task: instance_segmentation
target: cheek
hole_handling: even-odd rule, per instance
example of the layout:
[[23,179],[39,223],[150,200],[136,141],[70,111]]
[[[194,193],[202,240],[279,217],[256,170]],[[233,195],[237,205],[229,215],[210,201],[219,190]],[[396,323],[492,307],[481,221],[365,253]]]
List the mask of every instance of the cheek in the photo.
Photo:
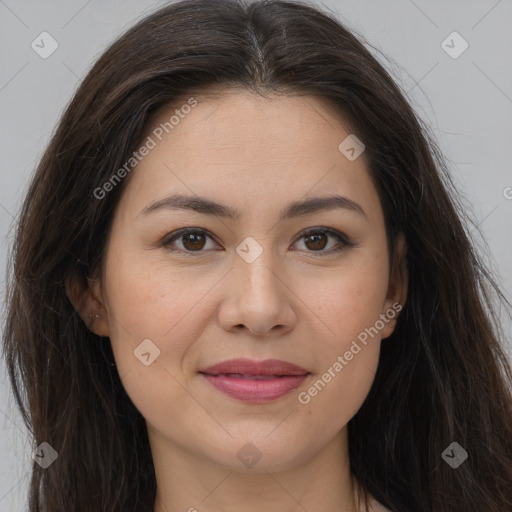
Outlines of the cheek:
[[[321,428],[325,435],[333,436],[351,420],[362,405],[368,394],[373,383],[378,364],[380,343],[378,339],[371,345],[364,347],[360,344],[360,348],[350,347],[341,347],[337,354],[333,354],[324,368],[324,372],[314,376],[310,381],[309,386],[302,390],[298,396],[298,401],[307,412],[310,423],[309,428],[311,432]],[[350,361],[346,356],[347,352],[352,353]]]
[[331,411],[329,426],[333,434],[353,417],[364,401],[373,383],[378,365],[382,330],[386,324],[381,318],[383,304],[387,294],[387,274],[386,259],[371,264],[367,263],[361,258],[355,263],[333,273],[330,279],[325,279],[315,295],[311,295],[307,303],[315,313],[323,336],[319,336],[318,348],[321,348],[317,374],[313,376],[308,387],[298,397],[300,403],[310,410],[310,415],[313,425],[325,418],[325,411]]
[[110,252],[106,278],[108,286],[109,307],[115,317],[121,320],[125,330],[147,336],[161,337],[175,327],[200,300],[210,287],[208,277],[193,270],[171,265],[165,257],[153,252],[134,249],[130,252],[121,250]]
[[316,325],[315,329],[323,334],[325,340],[329,340],[329,344],[338,350],[367,329],[373,326],[379,318],[387,295],[388,278],[386,266],[381,264],[366,265],[359,261],[331,271],[320,279],[314,279],[300,278],[294,287],[294,291],[304,302],[308,307],[303,311]]
[[327,410],[329,419],[326,424],[333,435],[354,416],[363,403],[373,383],[378,365],[380,352],[381,332],[385,324],[381,318],[383,302],[386,294],[386,280],[380,282],[382,276],[368,272],[360,275],[355,273],[341,276],[324,287],[321,299],[317,297],[312,308],[316,312],[322,326],[321,335],[317,337],[317,342],[319,358],[317,366],[318,372],[313,375],[309,384],[298,397],[298,402],[310,410],[311,428],[320,428],[319,422],[325,421]]
[[[211,280],[199,278],[192,272],[182,272],[172,268],[160,258],[156,259],[153,254],[151,259],[140,252],[130,255],[129,251],[120,249],[110,252],[106,268],[106,276],[110,338],[120,376],[129,371],[144,374],[144,378],[156,382],[159,368],[172,371],[172,367],[181,361],[190,344],[199,336],[207,316],[203,309],[205,302],[201,301],[211,287]],[[144,342],[147,346],[153,361],[149,367],[151,372],[143,371],[147,369],[137,356],[140,344]]]
[[[138,261],[112,253],[111,265],[107,267],[106,279],[108,283],[110,339],[117,368],[126,392],[135,406],[144,417],[152,421],[163,417],[167,422],[172,411],[172,404],[179,404],[180,413],[194,417],[197,413],[194,402],[186,399],[185,385],[181,367],[188,350],[195,340],[199,338],[208,314],[201,299],[212,286],[206,280],[186,278],[194,273],[172,271],[168,265],[164,272],[162,262]],[[161,428],[166,428],[165,421]]]

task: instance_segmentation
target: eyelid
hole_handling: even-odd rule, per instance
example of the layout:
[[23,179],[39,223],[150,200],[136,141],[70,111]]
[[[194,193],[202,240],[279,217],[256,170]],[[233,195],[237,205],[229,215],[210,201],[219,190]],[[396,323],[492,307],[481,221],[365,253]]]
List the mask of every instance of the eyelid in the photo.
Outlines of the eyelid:
[[345,249],[350,248],[356,245],[352,242],[351,242],[347,235],[333,228],[326,227],[322,226],[315,226],[313,227],[307,228],[298,234],[296,240],[298,241],[305,236],[311,233],[326,233],[331,236],[338,240],[339,244],[341,244],[341,247],[335,247],[328,250],[316,251],[306,251],[308,254],[320,256],[326,256],[342,252]]
[[[345,234],[333,228],[321,226],[313,226],[303,230],[296,236],[296,240],[292,245],[310,233],[326,233],[336,239],[342,246],[337,248],[332,248],[326,251],[305,251],[309,254],[321,256],[338,253],[355,245]],[[165,249],[173,253],[180,253],[189,256],[199,255],[208,251],[207,250],[191,251],[185,251],[181,249],[176,249],[170,248],[172,242],[184,235],[192,233],[201,233],[212,239],[217,245],[221,245],[216,241],[216,237],[211,232],[204,228],[194,227],[187,227],[172,232],[165,236],[160,243]]]
[[301,238],[308,234],[318,232],[322,232],[327,233],[338,239],[340,241],[348,245],[351,243],[348,237],[343,233],[333,228],[326,227],[322,226],[317,226],[308,228],[302,231],[297,235],[297,239]]
[[192,233],[199,233],[204,234],[210,238],[218,245],[220,245],[216,240],[216,238],[211,232],[204,228],[192,227],[187,227],[172,232],[165,236],[160,243],[163,247],[171,252],[177,252],[184,253],[188,255],[200,254],[208,251],[203,250],[199,251],[185,251],[181,249],[170,249],[171,242],[172,242],[184,235]]

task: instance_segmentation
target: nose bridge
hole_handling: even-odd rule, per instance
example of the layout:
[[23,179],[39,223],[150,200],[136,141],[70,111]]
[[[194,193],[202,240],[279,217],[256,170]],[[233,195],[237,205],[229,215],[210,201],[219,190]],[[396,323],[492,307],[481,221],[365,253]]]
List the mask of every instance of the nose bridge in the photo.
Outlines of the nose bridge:
[[261,335],[268,335],[276,327],[280,327],[279,332],[292,328],[296,320],[292,305],[286,292],[287,288],[281,281],[280,274],[281,265],[271,246],[271,238],[267,237],[258,242],[253,238],[246,239],[236,248],[237,254],[234,260],[234,272],[226,290],[228,296],[231,296],[231,300],[227,300],[220,312],[219,320],[226,330],[230,330],[244,326],[254,334]]
[[237,273],[240,272],[244,286],[246,292],[260,292],[269,287],[274,288],[276,284],[276,259],[272,250],[271,243],[271,238],[267,237],[263,240],[257,241],[251,237],[247,237],[236,249],[238,257],[235,265],[237,269]]

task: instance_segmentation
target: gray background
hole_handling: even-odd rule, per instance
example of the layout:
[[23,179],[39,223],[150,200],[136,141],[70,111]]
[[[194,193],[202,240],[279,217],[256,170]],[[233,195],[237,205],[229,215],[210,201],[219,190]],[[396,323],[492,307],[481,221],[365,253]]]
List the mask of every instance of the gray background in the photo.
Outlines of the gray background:
[[[509,298],[512,294],[512,271],[510,218],[512,214],[512,30],[512,0],[387,0],[363,0],[355,1],[331,0],[323,3],[385,55],[376,55],[391,72],[408,96],[416,111],[432,128],[447,159],[456,184],[472,208],[474,217],[488,245],[486,250],[483,240],[478,242],[490,261],[490,265]],[[1,140],[0,200],[1,272],[0,293],[4,294],[7,250],[12,238],[12,223],[31,174],[63,110],[80,81],[95,60],[116,36],[163,2],[153,1],[48,0],[44,2],[17,0],[0,0],[1,67],[0,74]],[[26,511],[26,491],[31,461],[31,441],[14,406],[3,365],[0,366],[0,512]],[[44,30],[58,42],[58,49],[46,59],[41,58],[30,45]],[[469,43],[468,49],[457,58],[450,57],[440,45],[455,30]],[[504,315],[503,324],[508,343],[507,349],[512,356],[511,322]],[[452,52],[462,49],[460,42],[449,38],[447,42]]]

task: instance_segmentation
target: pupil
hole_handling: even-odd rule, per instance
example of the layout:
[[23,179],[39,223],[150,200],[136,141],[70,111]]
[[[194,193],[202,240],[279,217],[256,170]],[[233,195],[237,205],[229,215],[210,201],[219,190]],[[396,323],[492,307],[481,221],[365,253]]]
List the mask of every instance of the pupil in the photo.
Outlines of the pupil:
[[[200,239],[202,235],[193,233],[191,233],[186,235],[185,236],[187,241],[192,244],[193,247],[191,248],[200,248],[202,247],[197,247],[198,242],[200,245],[201,240]],[[187,245],[185,242],[185,246],[187,247]]]
[[307,236],[307,240],[308,242],[312,242],[315,247],[318,248],[323,248],[326,246],[325,245],[321,243],[323,242],[317,238],[319,237],[323,237],[321,238],[325,239],[325,234],[312,234],[314,235],[309,235]]

